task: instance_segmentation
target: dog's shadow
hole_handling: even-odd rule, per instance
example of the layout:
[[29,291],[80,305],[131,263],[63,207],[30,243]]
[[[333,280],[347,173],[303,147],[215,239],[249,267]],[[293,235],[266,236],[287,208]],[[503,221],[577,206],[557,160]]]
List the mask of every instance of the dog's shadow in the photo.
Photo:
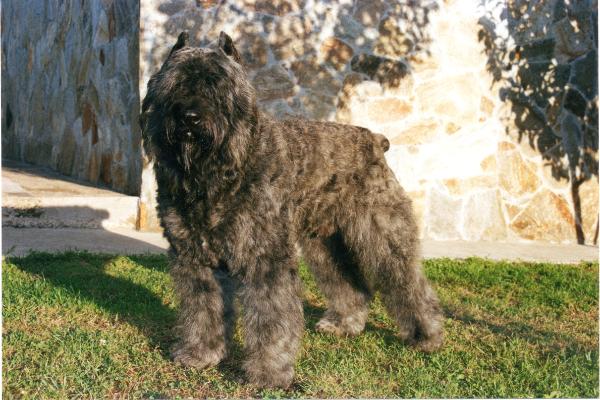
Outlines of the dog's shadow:
[[[106,270],[114,258],[110,256],[75,257],[70,253],[51,255],[44,253],[33,253],[25,257],[11,258],[10,262],[23,271],[41,277],[54,286],[64,289],[73,297],[92,302],[106,312],[135,327],[148,338],[151,347],[159,350],[163,357],[168,357],[169,350],[174,341],[172,329],[176,321],[176,312],[174,307],[165,304],[164,300],[145,286],[133,282],[130,278],[110,275]],[[131,257],[138,264],[144,268],[166,272],[166,262],[161,262],[159,257]]]
[[[113,256],[78,257],[70,253],[63,253],[56,255],[50,255],[46,253],[33,253],[25,257],[10,258],[10,262],[22,271],[43,278],[54,287],[63,289],[75,298],[91,302],[112,316],[137,328],[148,340],[150,347],[160,352],[161,357],[170,361],[170,351],[176,339],[174,332],[177,316],[175,307],[166,299],[142,284],[136,282],[129,276],[115,276],[107,269],[114,260]],[[238,338],[231,343],[229,356],[217,366],[217,370],[226,382],[244,383],[244,374],[242,367],[244,356],[242,341]],[[323,306],[314,304],[304,298],[303,303],[306,335],[319,335],[315,328],[316,324],[326,310]],[[153,272],[168,273],[167,259],[163,256],[147,256],[143,257],[129,256],[139,267]],[[387,344],[399,341],[393,331],[367,323],[365,331],[375,332],[382,337]],[[286,391],[300,391],[302,388],[296,384]]]
[[[175,307],[144,285],[133,281],[130,277],[114,276],[106,270],[113,261],[115,256],[94,255],[94,257],[79,257],[67,252],[55,255],[44,253],[33,253],[24,257],[10,258],[10,262],[22,271],[42,278],[53,286],[65,290],[73,297],[93,303],[112,316],[135,327],[148,339],[150,347],[158,350],[163,358],[170,359],[170,351],[175,341],[174,328],[177,317]],[[244,374],[241,368],[244,352],[241,340],[234,340],[231,344],[229,356],[216,368],[226,381],[242,382]],[[128,256],[141,268],[162,273],[169,273],[165,256],[148,256],[144,257]],[[306,334],[318,334],[314,327],[326,309],[303,300]],[[393,334],[386,332],[385,336],[392,340]],[[378,329],[367,325],[367,330]]]

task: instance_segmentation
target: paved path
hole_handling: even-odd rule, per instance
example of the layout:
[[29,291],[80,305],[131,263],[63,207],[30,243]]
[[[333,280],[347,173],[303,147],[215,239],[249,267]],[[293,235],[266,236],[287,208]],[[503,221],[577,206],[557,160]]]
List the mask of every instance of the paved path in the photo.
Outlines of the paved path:
[[125,195],[105,188],[97,187],[69,178],[43,167],[2,159],[2,225],[10,227],[37,228],[135,228],[138,214],[138,197]]
[[[160,233],[139,232],[131,229],[119,228],[109,230],[65,228],[58,229],[18,228],[3,227],[2,232],[2,254],[19,256],[26,254],[32,250],[55,252],[69,250],[85,250],[93,252],[120,254],[164,253],[168,245]],[[465,258],[474,256],[500,260],[544,261],[558,263],[577,263],[581,261],[598,261],[598,247],[590,246],[514,243],[472,242],[451,242],[423,241],[423,254],[425,258],[447,257],[452,258]]]

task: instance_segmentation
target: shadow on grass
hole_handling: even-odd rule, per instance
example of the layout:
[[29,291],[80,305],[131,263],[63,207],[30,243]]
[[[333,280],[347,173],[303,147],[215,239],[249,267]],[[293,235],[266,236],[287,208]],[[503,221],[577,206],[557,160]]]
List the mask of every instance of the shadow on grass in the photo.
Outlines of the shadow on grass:
[[[16,266],[20,270],[36,276],[42,277],[53,286],[64,289],[75,298],[91,302],[110,314],[135,327],[148,338],[151,347],[156,348],[164,359],[170,359],[170,349],[176,340],[173,331],[177,318],[176,309],[165,304],[164,299],[141,284],[136,283],[130,278],[110,275],[106,269],[114,258],[110,256],[97,255],[82,257],[77,253],[66,253],[55,255],[44,253],[33,253],[25,257],[10,258],[9,262]],[[242,343],[238,340],[234,340],[231,345],[229,355],[217,368],[224,380],[240,383],[245,376],[241,367],[244,354]],[[168,274],[168,266],[165,256],[129,256],[128,258],[145,269]],[[316,333],[315,326],[326,309],[311,304],[305,300],[303,304],[306,332],[312,334]],[[386,343],[398,342],[399,340],[390,329],[373,326],[369,322],[364,330],[376,332],[382,335]],[[300,390],[297,386],[288,390]]]
[[169,349],[174,341],[172,330],[176,320],[175,310],[165,305],[162,299],[147,288],[126,278],[109,275],[105,270],[112,258],[108,256],[98,256],[81,258],[69,253],[60,255],[38,254],[34,253],[26,257],[20,258],[11,258],[10,262],[22,271],[35,275],[40,276],[53,285],[67,290],[74,297],[92,302],[105,311],[138,328],[149,340],[152,347],[158,348],[163,357],[168,357]]
[[[304,307],[305,327],[307,332],[313,334],[320,334],[315,328],[317,323],[325,312],[325,307],[316,306],[305,300],[304,303]],[[402,341],[394,330],[386,327],[380,326],[367,322],[364,331],[361,333],[375,333],[382,339],[387,346],[398,344],[409,346]],[[340,340],[344,340],[346,338],[341,337]]]
[[523,323],[518,321],[508,321],[501,324],[495,323],[483,318],[479,318],[471,315],[467,312],[445,307],[444,312],[447,318],[450,318],[468,325],[475,325],[491,332],[495,335],[507,339],[519,339],[524,340],[533,345],[542,345],[546,348],[540,352],[554,354],[558,351],[565,351],[566,355],[579,354],[583,351],[587,351],[598,352],[598,343],[590,348],[587,344],[581,343],[571,336],[565,333],[536,328],[530,324]]

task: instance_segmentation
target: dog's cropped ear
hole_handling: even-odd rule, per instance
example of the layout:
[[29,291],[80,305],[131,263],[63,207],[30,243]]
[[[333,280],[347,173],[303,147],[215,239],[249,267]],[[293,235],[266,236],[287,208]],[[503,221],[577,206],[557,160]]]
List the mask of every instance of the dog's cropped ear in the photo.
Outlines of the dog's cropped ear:
[[225,33],[226,32],[221,31],[219,37],[218,43],[219,47],[226,55],[230,57],[235,61],[241,64],[241,58],[238,52],[233,43],[233,41],[230,36]]
[[189,40],[189,35],[187,31],[182,31],[179,35],[177,41],[171,50],[169,54],[169,57],[175,52],[186,46],[188,46]]

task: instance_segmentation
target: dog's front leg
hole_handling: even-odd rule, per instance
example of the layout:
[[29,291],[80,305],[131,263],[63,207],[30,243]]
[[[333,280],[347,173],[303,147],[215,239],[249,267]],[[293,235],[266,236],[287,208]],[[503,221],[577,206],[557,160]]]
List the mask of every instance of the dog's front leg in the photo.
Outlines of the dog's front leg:
[[179,341],[172,353],[174,360],[184,365],[202,369],[218,364],[226,355],[227,349],[227,343],[231,336],[235,318],[233,306],[233,283],[225,271],[197,265],[191,260],[187,260],[184,255],[174,258],[171,268],[171,275],[173,279],[176,292],[180,300],[179,322],[178,327]]
[[300,284],[295,257],[291,250],[283,257],[259,257],[255,264],[246,270],[241,289],[241,296],[244,312],[245,344],[247,359],[244,366],[249,382],[260,387],[287,387],[291,384],[294,374],[294,365],[303,329],[303,311],[300,296]]

